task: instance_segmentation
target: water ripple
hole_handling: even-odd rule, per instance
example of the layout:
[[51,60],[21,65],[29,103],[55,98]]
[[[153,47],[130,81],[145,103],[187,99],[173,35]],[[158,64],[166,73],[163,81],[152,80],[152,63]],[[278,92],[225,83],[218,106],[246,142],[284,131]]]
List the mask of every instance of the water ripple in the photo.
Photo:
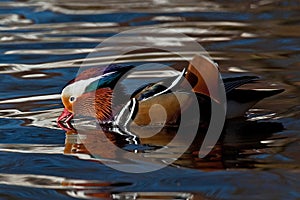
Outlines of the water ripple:
[[[299,98],[300,91],[299,54],[299,2],[295,0],[289,1],[268,0],[258,1],[237,1],[151,0],[143,1],[133,0],[123,1],[43,0],[29,0],[15,1],[0,1],[0,81],[1,85],[0,114],[1,135],[0,153],[3,158],[0,177],[1,196],[11,199],[67,199],[71,198],[102,199],[255,199],[299,199],[299,153],[299,119],[300,115]],[[118,36],[118,46],[112,44],[103,48],[94,49],[99,43],[119,32],[139,27],[164,28],[187,35],[201,44],[219,64],[221,70],[237,73],[254,73],[274,83],[273,87],[284,87],[286,92],[273,98],[266,99],[248,112],[247,120],[227,122],[224,136],[210,156],[202,160],[197,157],[193,147],[170,167],[156,173],[131,176],[107,169],[102,163],[104,158],[95,158],[87,152],[78,135],[72,133],[65,135],[57,126],[55,120],[62,110],[59,93],[64,85],[75,76],[78,69],[83,63],[85,67],[105,65],[112,59],[118,59],[115,63],[169,63],[184,60],[173,55],[181,53],[189,60],[199,49],[181,50],[189,42],[183,37],[174,37],[166,31],[159,32],[150,36],[140,31],[136,37]],[[173,53],[157,51],[147,51],[131,52],[120,57],[116,56],[125,48],[137,43],[146,45],[154,42],[159,47],[169,46]],[[170,150],[175,154],[157,154],[152,158],[158,160],[171,159],[181,147],[177,146]],[[168,131],[155,139],[163,144],[172,131]],[[126,167],[133,167],[119,162],[111,155],[108,160],[112,163]],[[84,59],[90,52],[95,52],[100,56]],[[100,146],[101,152],[109,152],[109,146]],[[157,76],[157,73],[142,74],[144,77]],[[154,141],[144,140],[145,145]]]

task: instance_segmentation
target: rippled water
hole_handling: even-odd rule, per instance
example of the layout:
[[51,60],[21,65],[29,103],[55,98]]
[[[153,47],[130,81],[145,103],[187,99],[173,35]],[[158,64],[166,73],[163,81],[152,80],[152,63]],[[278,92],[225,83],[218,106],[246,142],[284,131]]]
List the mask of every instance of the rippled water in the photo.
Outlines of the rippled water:
[[[62,199],[85,198],[116,199],[300,199],[299,149],[300,83],[300,38],[300,6],[298,1],[275,1],[270,0],[258,1],[158,1],[68,1],[53,0],[49,1],[23,0],[21,1],[0,1],[0,81],[1,85],[0,90],[0,199]],[[101,42],[119,32],[139,27],[168,28],[187,35],[198,41],[218,63],[222,71],[234,71],[254,73],[286,90],[283,94],[264,100],[248,113],[247,120],[233,120],[227,122],[222,139],[206,159],[200,159],[192,151],[184,155],[170,166],[155,172],[143,174],[130,174],[116,171],[102,164],[100,160],[90,155],[75,134],[71,132],[66,133],[57,126],[55,121],[62,110],[59,94],[63,86],[76,75],[78,68],[88,54]],[[121,58],[120,62],[151,62],[180,61],[163,52],[137,52]],[[161,45],[171,45],[175,52],[182,52],[180,46],[186,42],[178,38],[165,37],[162,33],[157,38]],[[112,45],[112,48],[99,52],[101,58],[92,60],[92,64],[105,64],[108,57],[119,51],[118,47]],[[166,139],[165,133],[172,135],[172,130],[164,130],[155,139],[163,144]],[[134,42],[124,39],[122,45],[129,46]],[[157,155],[161,158],[173,158],[169,155]],[[192,49],[187,56],[196,53]],[[142,167],[148,167],[146,163],[141,163]],[[104,146],[99,151],[109,148]],[[143,141],[148,144],[154,141]]]

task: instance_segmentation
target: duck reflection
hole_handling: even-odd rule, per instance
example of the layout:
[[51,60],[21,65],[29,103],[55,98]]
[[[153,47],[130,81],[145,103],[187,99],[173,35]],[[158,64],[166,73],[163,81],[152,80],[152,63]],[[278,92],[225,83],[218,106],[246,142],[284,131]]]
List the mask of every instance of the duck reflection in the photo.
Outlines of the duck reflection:
[[[201,125],[194,139],[188,148],[184,148],[187,143],[185,136],[180,136],[176,141],[169,145],[176,135],[178,131],[178,127],[162,127],[160,131],[153,136],[153,128],[134,127],[129,130],[116,127],[106,126],[98,126],[93,128],[69,129],[66,133],[65,148],[64,153],[78,156],[84,159],[84,155],[92,159],[100,162],[119,163],[130,163],[141,160],[157,164],[169,164],[175,167],[183,167],[203,170],[207,171],[231,168],[251,168],[255,167],[256,160],[249,157],[253,155],[258,155],[264,152],[264,149],[268,149],[272,148],[272,140],[277,140],[272,137],[274,133],[282,131],[284,129],[282,124],[278,122],[262,121],[247,121],[244,118],[227,121],[223,130],[222,134],[217,143],[209,154],[203,158],[199,158],[199,150],[205,137],[207,128]],[[186,134],[189,134],[189,126],[185,127]]]

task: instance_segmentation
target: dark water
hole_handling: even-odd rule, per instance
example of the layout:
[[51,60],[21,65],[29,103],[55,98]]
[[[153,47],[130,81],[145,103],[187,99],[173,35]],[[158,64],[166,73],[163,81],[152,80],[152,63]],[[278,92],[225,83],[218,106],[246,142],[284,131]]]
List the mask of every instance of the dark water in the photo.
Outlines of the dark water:
[[[299,96],[300,76],[300,33],[300,5],[298,1],[200,1],[81,1],[65,1],[55,0],[49,1],[0,1],[0,84],[0,189],[0,199],[64,199],[87,198],[114,199],[300,199],[299,142],[299,134],[300,100]],[[286,92],[263,101],[250,110],[247,119],[227,121],[225,134],[208,158],[200,160],[193,152],[187,153],[172,165],[158,171],[142,174],[132,174],[117,171],[101,164],[101,160],[91,157],[80,143],[76,134],[68,133],[58,128],[55,121],[62,109],[59,95],[63,86],[76,75],[79,65],[92,49],[105,39],[119,32],[138,27],[169,28],[194,38],[204,47],[224,71],[243,71],[257,74],[271,83],[276,83],[275,87],[284,87]],[[124,59],[129,62],[150,61],[172,61],[172,56],[161,53],[132,55]],[[105,59],[115,50],[102,52],[102,59],[96,60],[96,64],[105,64]],[[179,39],[161,37],[164,41],[173,42]],[[123,40],[123,46],[130,45],[132,41]],[[156,141],[163,141],[164,131],[161,136],[157,136]],[[181,48],[175,45],[173,50],[180,52]],[[159,155],[171,159],[173,155]],[[106,147],[99,147],[99,151],[104,151]],[[166,130],[167,134],[172,134],[172,130]],[[140,166],[147,168],[147,162]]]

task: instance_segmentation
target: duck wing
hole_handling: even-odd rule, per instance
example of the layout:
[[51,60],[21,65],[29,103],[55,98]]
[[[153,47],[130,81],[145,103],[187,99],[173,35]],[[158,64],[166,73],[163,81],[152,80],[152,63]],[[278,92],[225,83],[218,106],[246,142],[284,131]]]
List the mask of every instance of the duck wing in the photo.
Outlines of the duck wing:
[[139,101],[144,100],[157,96],[167,93],[171,92],[172,89],[180,84],[182,80],[184,80],[185,69],[174,79],[173,77],[157,83],[150,83],[143,85],[136,90],[135,90],[131,96],[131,98],[135,98]]
[[165,91],[167,88],[168,87],[164,86],[163,82],[160,82],[156,83],[150,83],[143,85],[136,90],[135,90],[131,96],[131,98],[135,98],[139,101],[143,100],[144,99],[148,98],[158,93]]
[[240,76],[239,74],[239,76],[227,78],[222,78],[224,84],[225,92],[228,93],[237,88],[245,84],[253,82],[259,79],[259,77],[255,76]]

